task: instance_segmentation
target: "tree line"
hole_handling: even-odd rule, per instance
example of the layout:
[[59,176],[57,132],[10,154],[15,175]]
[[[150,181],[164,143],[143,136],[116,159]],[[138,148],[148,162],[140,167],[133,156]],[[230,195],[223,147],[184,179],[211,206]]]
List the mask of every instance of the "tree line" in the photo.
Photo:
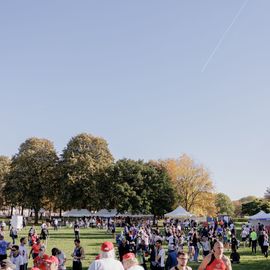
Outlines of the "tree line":
[[208,171],[201,165],[196,163],[186,154],[177,159],[150,161],[123,159],[115,161],[108,147],[108,143],[102,138],[93,136],[89,134],[83,133],[72,138],[59,156],[56,151],[52,142],[46,139],[36,138],[29,138],[21,144],[16,154],[11,158],[0,155],[0,207],[21,207],[21,209],[34,209],[36,223],[38,219],[38,212],[42,208],[59,211],[60,215],[62,211],[74,208],[80,209],[85,208],[95,211],[102,208],[115,209],[122,213],[126,211],[133,213],[149,213],[160,216],[169,211],[179,204],[192,213],[202,215],[214,215],[222,211],[228,213],[235,208],[229,197],[224,194],[217,195]]

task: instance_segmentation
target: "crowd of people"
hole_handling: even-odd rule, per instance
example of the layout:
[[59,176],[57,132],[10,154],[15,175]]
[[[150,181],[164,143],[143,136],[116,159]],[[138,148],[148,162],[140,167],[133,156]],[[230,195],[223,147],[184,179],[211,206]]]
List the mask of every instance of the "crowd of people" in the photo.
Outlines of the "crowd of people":
[[[252,254],[256,254],[258,244],[264,257],[268,257],[269,238],[267,229],[260,223],[256,228],[249,225],[243,225],[240,234],[241,239],[237,239],[235,224],[231,221],[227,222],[222,220],[199,224],[193,220],[187,220],[183,221],[175,219],[169,219],[165,220],[163,228],[159,228],[156,223],[149,220],[138,220],[133,224],[130,219],[120,220],[123,227],[122,232],[115,237],[116,241],[115,245],[111,242],[104,242],[101,246],[100,253],[90,265],[88,270],[115,270],[119,269],[123,270],[140,270],[138,269],[151,270],[191,270],[192,268],[188,265],[191,261],[200,263],[198,270],[220,269],[227,270],[232,269],[231,264],[240,263],[240,256],[238,250],[241,246],[245,247],[249,246]],[[18,246],[15,237],[12,243],[8,243],[4,238],[4,234],[0,232],[0,262],[11,269],[18,270],[27,270],[28,264],[28,260],[32,257],[34,266],[32,270],[65,270],[66,256],[63,251],[55,247],[51,250],[50,254],[46,254],[46,249],[49,232],[47,224],[43,223],[41,226],[41,232],[38,234],[34,226],[29,229],[28,237],[21,237]],[[74,249],[72,255],[72,270],[82,270],[82,262],[85,258],[85,252],[80,241],[80,229],[85,226],[84,220],[77,220],[73,223],[74,235]],[[103,222],[106,230],[114,235],[115,231],[115,220],[108,219]],[[56,231],[58,228],[58,224],[53,220],[52,225]],[[229,257],[224,255],[224,251],[231,252]],[[14,228],[10,227],[10,237],[14,232]],[[28,253],[27,244],[31,247]],[[10,255],[7,254],[10,248]]]

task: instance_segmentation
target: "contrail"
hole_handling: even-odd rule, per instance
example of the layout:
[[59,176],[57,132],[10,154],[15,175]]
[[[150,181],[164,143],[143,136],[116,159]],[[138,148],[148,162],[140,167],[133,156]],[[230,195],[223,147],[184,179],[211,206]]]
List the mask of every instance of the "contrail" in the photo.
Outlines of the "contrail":
[[226,35],[230,30],[240,15],[243,10],[246,6],[249,1],[250,0],[246,0],[242,5],[234,17],[232,21],[225,31],[224,32],[219,40],[217,44],[210,55],[209,56],[207,60],[201,70],[201,72],[204,72],[210,62],[217,51],[221,45]]

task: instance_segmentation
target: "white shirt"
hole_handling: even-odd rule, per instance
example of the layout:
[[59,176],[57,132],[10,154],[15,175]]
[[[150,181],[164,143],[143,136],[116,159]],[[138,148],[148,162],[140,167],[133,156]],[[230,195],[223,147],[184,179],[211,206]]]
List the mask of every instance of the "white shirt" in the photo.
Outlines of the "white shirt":
[[62,269],[60,270],[64,270],[66,269],[65,262],[66,257],[64,253],[63,252],[62,250],[61,253],[56,256],[57,257],[59,262],[58,267],[59,270]]
[[157,256],[160,256],[159,263],[161,267],[164,267],[165,265],[164,260],[165,262],[165,251],[162,247],[157,253]]
[[133,266],[127,269],[128,270],[144,270],[144,268],[142,266],[136,265],[134,266]]
[[123,266],[121,262],[115,259],[111,258],[106,258],[104,259],[96,260],[92,262],[88,269],[89,270],[124,270]]
[[23,263],[25,264],[28,263],[28,253],[27,249],[25,245],[20,245],[19,248],[20,255],[21,255],[23,259]]
[[16,265],[16,270],[20,270],[20,266],[23,265],[24,265],[23,259],[21,255],[16,256],[18,257],[11,256],[10,259],[12,263]]

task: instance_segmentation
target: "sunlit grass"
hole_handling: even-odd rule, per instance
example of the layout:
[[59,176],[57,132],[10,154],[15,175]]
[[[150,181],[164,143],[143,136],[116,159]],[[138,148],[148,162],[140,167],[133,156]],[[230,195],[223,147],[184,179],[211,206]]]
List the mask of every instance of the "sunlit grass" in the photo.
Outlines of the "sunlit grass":
[[[86,229],[81,229],[81,246],[85,248],[86,257],[83,262],[83,266],[86,270],[90,263],[100,251],[100,247],[103,242],[107,240],[114,241],[111,234],[107,234],[104,230],[93,229],[90,228]],[[65,253],[68,259],[66,264],[68,268],[71,268],[72,262],[71,254],[74,248],[74,238],[73,229],[68,228],[64,228],[57,231],[50,229],[50,234],[47,245],[47,253],[50,254],[50,252],[53,247],[57,247]],[[238,270],[270,270],[270,259],[265,257],[260,253],[260,249],[258,247],[257,255],[251,255],[251,249],[247,247],[247,248],[240,247],[239,251],[241,258],[241,263],[238,265],[233,265],[233,269]],[[27,228],[19,232],[19,236],[17,242],[21,236],[27,236],[28,232],[28,228]],[[197,269],[199,264],[191,263],[189,264],[193,270]],[[6,232],[6,239],[10,242],[10,237],[8,236],[8,232]],[[29,261],[29,267],[33,266],[32,265],[32,260]],[[202,259],[201,255],[199,259]],[[225,253],[228,255],[230,253]]]

